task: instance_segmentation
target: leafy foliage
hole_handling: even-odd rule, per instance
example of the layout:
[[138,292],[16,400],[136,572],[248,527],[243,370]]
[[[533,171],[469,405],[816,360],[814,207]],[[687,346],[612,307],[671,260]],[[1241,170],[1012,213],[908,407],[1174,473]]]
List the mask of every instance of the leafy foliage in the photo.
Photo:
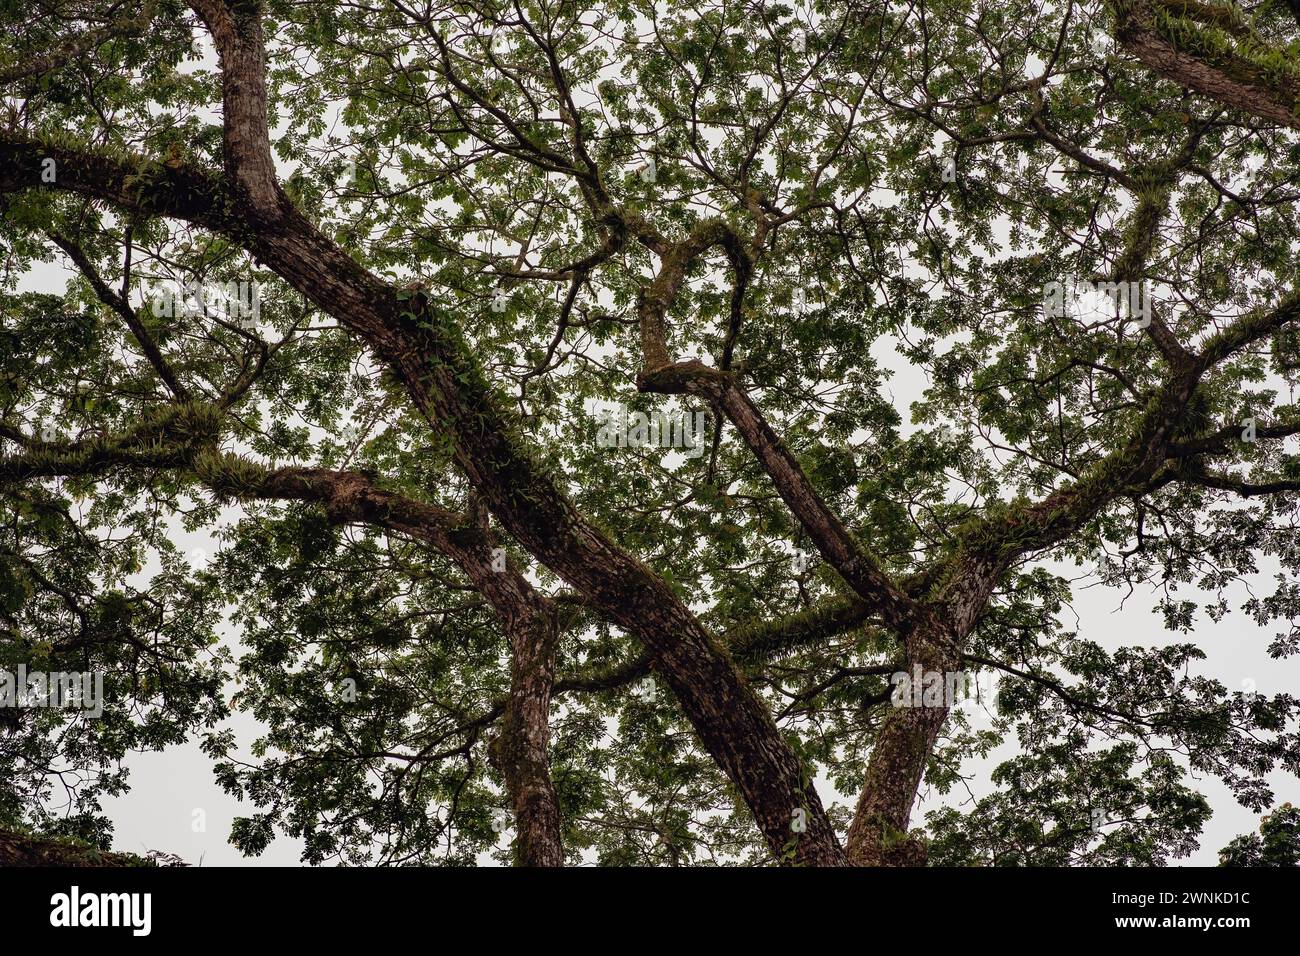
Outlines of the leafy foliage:
[[[812,546],[751,451],[713,415],[700,456],[654,447],[608,449],[595,441],[601,408],[681,412],[691,401],[636,391],[643,358],[637,308],[660,261],[642,241],[612,245],[582,180],[555,167],[579,134],[612,204],[647,230],[678,241],[719,220],[761,248],[744,280],[720,247],[693,259],[665,319],[673,355],[730,365],[823,499],[891,574],[923,597],[982,531],[1073,484],[1094,485],[1101,503],[1070,533],[1027,550],[1002,573],[968,640],[966,669],[1002,678],[990,719],[951,717],[927,765],[926,785],[942,795],[965,783],[970,759],[1014,745],[977,800],[933,812],[922,826],[933,863],[956,865],[1160,864],[1192,852],[1211,809],[1195,780],[1212,775],[1256,812],[1272,805],[1269,772],[1300,773],[1299,698],[1241,693],[1198,673],[1197,621],[1233,614],[1276,633],[1268,652],[1281,659],[1300,651],[1296,352],[1289,328],[1233,351],[1206,375],[1178,419],[1176,440],[1194,444],[1253,418],[1265,439],[1217,444],[1164,483],[1116,484],[1113,457],[1159,403],[1167,363],[1153,339],[1123,316],[1045,317],[1042,290],[1053,281],[1113,276],[1129,262],[1155,292],[1157,313],[1189,350],[1293,294],[1300,180],[1297,137],[1157,80],[1110,35],[1115,13],[1099,2],[1051,8],[1028,0],[784,4],[704,0],[361,5],[331,0],[264,2],[270,128],[285,194],[361,266],[454,317],[474,361],[541,468],[591,521],[660,576],[723,638],[811,773],[839,798],[831,817],[843,832],[889,704],[904,637],[873,618],[764,644],[761,636],[851,597],[827,564],[791,562]],[[305,862],[470,865],[486,854],[509,859],[499,815],[509,806],[490,753],[510,684],[510,642],[474,583],[428,542],[337,517],[316,503],[248,500],[255,470],[190,454],[197,445],[258,463],[358,470],[388,491],[471,515],[480,504],[442,425],[424,420],[382,361],[229,236],[58,189],[5,190],[0,343],[0,431],[5,455],[46,462],[53,473],[0,482],[0,669],[103,670],[108,706],[100,721],[69,711],[0,711],[0,822],[111,844],[99,799],[126,790],[125,755],[201,737],[221,785],[253,806],[230,839],[254,856],[281,832],[303,838]],[[641,645],[537,565],[531,577],[563,610],[549,756],[569,858],[613,865],[763,862],[768,855],[748,813],[662,684],[640,664]],[[205,30],[180,0],[158,0],[147,30],[117,32],[62,65],[8,81],[6,131],[49,144],[73,143],[135,165],[141,197],[179,166],[221,175],[220,74]],[[1065,627],[1078,566],[1117,590],[1142,587],[1177,640],[1110,649]],[[100,0],[1,4],[0,70],[63,48],[120,13]],[[174,459],[136,457],[72,474],[58,445],[140,431],[177,403],[147,343],[212,422],[157,426]],[[257,282],[261,309],[254,329],[210,309],[160,316],[141,284]],[[1223,851],[1232,865],[1293,865],[1293,809]],[[1229,9],[1287,56],[1259,67],[1292,76],[1295,26],[1267,4]],[[28,269],[51,269],[56,255],[73,269],[65,294],[29,291]],[[224,722],[233,708],[255,715],[265,734],[245,753]],[[197,531],[220,542],[212,561],[190,561],[176,542]],[[1258,571],[1277,575],[1274,592],[1236,598],[1235,586]],[[99,286],[123,300],[142,327],[133,330]],[[1280,483],[1276,493],[1240,495],[1231,485]],[[1165,14],[1160,29],[1181,38],[1190,26]]]

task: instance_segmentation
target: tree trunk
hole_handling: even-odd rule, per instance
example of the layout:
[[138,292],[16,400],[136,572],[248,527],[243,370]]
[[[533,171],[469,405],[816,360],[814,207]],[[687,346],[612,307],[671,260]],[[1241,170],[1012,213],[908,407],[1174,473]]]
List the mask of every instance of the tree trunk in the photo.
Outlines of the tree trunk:
[[508,630],[512,647],[511,688],[500,735],[494,743],[493,756],[500,768],[515,811],[516,829],[515,858],[519,866],[554,867],[563,866],[559,807],[549,771],[549,711],[555,673],[555,651],[558,635],[555,613],[535,613],[528,621],[511,621]]
[[[908,834],[911,812],[930,756],[949,713],[952,702],[945,697],[940,705],[927,705],[923,697],[919,702],[906,698],[886,716],[869,760],[866,777],[847,839],[846,853],[849,864],[861,866],[925,865],[925,846]],[[933,621],[909,635],[906,642],[908,675],[942,674],[944,688],[949,687],[947,676],[957,671],[961,660],[956,641],[943,625]]]

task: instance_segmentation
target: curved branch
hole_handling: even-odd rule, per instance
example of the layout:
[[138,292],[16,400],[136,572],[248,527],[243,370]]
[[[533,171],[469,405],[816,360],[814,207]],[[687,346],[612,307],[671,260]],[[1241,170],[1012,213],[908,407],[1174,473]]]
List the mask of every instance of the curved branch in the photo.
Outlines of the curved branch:
[[1282,85],[1268,82],[1262,69],[1243,57],[1233,54],[1221,54],[1214,62],[1179,49],[1155,28],[1155,10],[1146,0],[1123,4],[1118,12],[1116,35],[1119,43],[1155,72],[1180,85],[1196,91],[1218,102],[1280,125],[1300,130],[1297,91]]

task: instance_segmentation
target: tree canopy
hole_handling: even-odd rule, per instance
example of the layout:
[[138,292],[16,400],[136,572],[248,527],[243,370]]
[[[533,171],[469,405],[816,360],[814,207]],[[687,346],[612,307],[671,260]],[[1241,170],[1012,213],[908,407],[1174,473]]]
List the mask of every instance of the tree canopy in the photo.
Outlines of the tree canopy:
[[[704,863],[1024,865],[1157,864],[1188,855],[1212,809],[1198,782],[1217,777],[1252,811],[1271,809],[1270,773],[1300,774],[1300,699],[1245,691],[1198,673],[1197,615],[1240,615],[1279,659],[1300,652],[1298,251],[1300,247],[1300,8],[1292,1],[819,0],[810,4],[696,1],[4,0],[0,137],[0,671],[103,672],[103,711],[0,707],[0,826],[111,845],[102,798],[126,791],[125,755],[200,738],[221,784],[250,806],[230,840],[255,855],[281,832],[301,838],[307,863]],[[1071,626],[1072,567],[1154,598],[1176,640],[1113,648]],[[1014,743],[976,800],[915,816],[918,791],[961,788],[964,763]],[[1223,851],[1230,862],[1295,862],[1282,822]],[[31,290],[29,270],[59,260],[74,273],[64,294]],[[983,718],[951,689],[997,676],[996,708]],[[265,735],[244,754],[225,722],[234,709],[256,716]],[[1263,568],[1276,573],[1272,590],[1230,601],[1232,585]],[[200,528],[221,547],[197,562],[176,541]],[[924,383],[915,402],[894,401],[897,375]]]

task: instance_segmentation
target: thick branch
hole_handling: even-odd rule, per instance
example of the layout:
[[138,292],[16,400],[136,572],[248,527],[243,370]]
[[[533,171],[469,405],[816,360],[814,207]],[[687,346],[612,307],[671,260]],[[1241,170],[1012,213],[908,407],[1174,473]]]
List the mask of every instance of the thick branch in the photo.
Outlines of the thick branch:
[[1263,70],[1245,58],[1231,54],[1222,55],[1212,62],[1179,49],[1155,29],[1153,8],[1147,3],[1138,0],[1118,15],[1117,40],[1144,64],[1171,81],[1194,90],[1219,102],[1281,125],[1300,130],[1300,117],[1296,116],[1297,92],[1285,85],[1269,82]]
[[266,61],[265,42],[261,18],[260,0],[190,0],[190,5],[203,21],[213,39],[220,61],[223,104],[223,153],[228,179],[260,214],[273,217],[277,214],[281,200],[270,143],[267,119]]
[[242,497],[300,500],[321,503],[336,520],[378,525],[431,545],[451,559],[492,606],[508,638],[512,651],[511,686],[500,735],[491,746],[492,757],[501,771],[516,814],[516,860],[523,866],[562,866],[563,860],[559,806],[549,772],[548,752],[550,703],[554,682],[558,630],[555,606],[535,589],[482,527],[442,508],[383,491],[363,474],[310,468],[288,468],[258,473],[241,460],[225,457],[220,460],[200,460],[199,475],[222,489],[222,476],[236,473],[240,481],[231,489]]
[[670,394],[683,393],[703,397],[730,420],[773,482],[779,494],[807,532],[823,557],[867,604],[880,613],[889,625],[901,629],[907,627],[914,614],[913,602],[891,580],[815,490],[802,468],[772,429],[732,373],[720,371],[693,359],[640,376],[640,390]]
[[169,408],[123,435],[72,443],[29,442],[25,453],[0,459],[0,483],[55,477],[102,474],[115,467],[187,470],[219,494],[246,499],[294,500],[321,504],[335,520],[376,525],[431,545],[454,562],[494,609],[511,646],[511,691],[504,707],[503,729],[493,751],[515,808],[517,827],[516,857],[523,866],[560,866],[563,861],[558,804],[550,777],[547,757],[549,708],[554,680],[558,630],[555,606],[532,586],[485,529],[444,508],[384,491],[362,473],[309,468],[266,469],[244,459],[212,451],[218,423],[211,408],[200,403]]

